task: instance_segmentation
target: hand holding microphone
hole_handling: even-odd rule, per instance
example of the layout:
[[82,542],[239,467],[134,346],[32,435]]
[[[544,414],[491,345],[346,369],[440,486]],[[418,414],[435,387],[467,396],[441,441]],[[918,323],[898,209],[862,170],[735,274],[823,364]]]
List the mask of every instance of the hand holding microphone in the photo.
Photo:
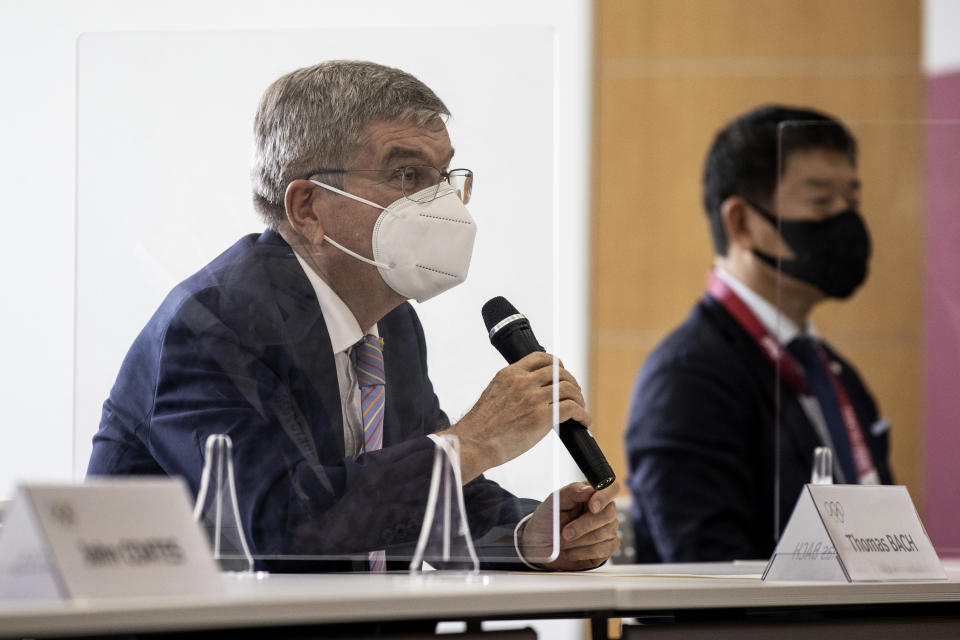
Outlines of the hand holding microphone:
[[[558,429],[561,440],[588,481],[590,486],[580,483],[568,485],[557,492],[560,514],[554,513],[554,500],[549,497],[540,504],[521,532],[519,545],[528,561],[533,561],[548,569],[561,570],[582,570],[598,566],[608,559],[618,547],[616,509],[613,501],[619,491],[614,473],[588,429],[589,421],[578,420],[577,415],[567,416],[561,411]],[[523,363],[533,358],[547,356],[534,335],[527,319],[502,297],[495,297],[483,306],[482,312],[491,342],[510,363]],[[559,397],[563,397],[564,377],[573,377],[560,366]],[[555,541],[554,526],[559,517],[560,539]],[[549,357],[551,381],[553,373],[552,357]],[[578,393],[581,409],[583,401],[582,395]]]
[[[568,484],[550,496],[535,509],[520,531],[518,547],[526,560],[554,570],[581,570],[600,566],[618,547],[616,510],[613,502],[620,489],[613,472],[587,428],[591,421],[579,386],[571,374],[560,365],[555,375],[554,357],[546,353],[537,341],[526,318],[501,296],[483,305],[483,316],[491,341],[511,364],[498,372],[474,406],[449,432],[460,439],[462,480],[468,482],[489,468],[503,463],[527,451],[552,429],[555,407],[561,423],[558,427],[560,438],[589,482]],[[555,540],[554,525],[560,524],[560,538]]]
[[[553,422],[553,357],[543,352],[533,352],[514,364],[499,371],[483,392],[471,410],[448,430],[460,440],[462,477],[464,482],[468,482],[488,469],[502,464],[529,450],[551,430]],[[584,401],[579,386],[570,373],[561,369],[558,388],[560,420],[565,420],[571,417],[589,424],[590,417],[584,408]]]
[[[488,301],[482,308],[482,314],[491,342],[511,365],[532,353],[546,351],[537,341],[533,333],[528,320],[501,295]],[[562,420],[558,428],[560,439],[592,487],[598,490],[610,485],[615,479],[614,473],[592,435],[586,426],[573,418]],[[561,381],[564,374],[569,375],[565,370],[561,369]],[[550,371],[552,382],[552,365]]]

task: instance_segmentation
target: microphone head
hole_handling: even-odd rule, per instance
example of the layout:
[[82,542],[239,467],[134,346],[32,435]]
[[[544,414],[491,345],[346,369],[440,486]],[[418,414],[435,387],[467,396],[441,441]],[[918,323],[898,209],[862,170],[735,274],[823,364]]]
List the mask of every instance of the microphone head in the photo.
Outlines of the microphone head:
[[508,301],[502,296],[497,296],[486,302],[482,307],[482,316],[488,333],[499,323],[505,319],[513,315],[518,315],[519,311]]
[[483,305],[482,314],[491,343],[506,359],[510,365],[533,351],[543,351],[543,347],[539,345],[526,317],[519,313],[517,309],[502,296],[496,296]]

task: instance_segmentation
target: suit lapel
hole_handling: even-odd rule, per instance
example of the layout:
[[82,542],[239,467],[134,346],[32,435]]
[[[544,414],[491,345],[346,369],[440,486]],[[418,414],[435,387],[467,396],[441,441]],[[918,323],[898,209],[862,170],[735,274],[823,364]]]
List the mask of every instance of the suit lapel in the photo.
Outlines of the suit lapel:
[[403,375],[394,365],[399,364],[396,357],[398,344],[394,343],[395,336],[391,333],[389,320],[381,320],[377,325],[380,334],[384,341],[384,347],[383,351],[385,378],[384,392],[385,396],[382,446],[386,447],[402,440],[402,437],[396,437],[396,431],[399,422],[396,413],[396,404],[392,399],[394,390],[396,390],[398,381],[397,376]]
[[[320,441],[326,443],[328,436],[335,443],[334,456],[341,458],[344,450],[343,421],[336,368],[329,335],[314,291],[293,251],[278,234],[270,230],[263,233],[258,241],[257,250],[272,285],[281,326],[277,337],[304,376],[313,393],[320,398],[331,433],[321,434]],[[316,451],[315,438],[313,442],[305,443]]]
[[[708,295],[703,300],[709,312],[716,320],[722,331],[733,344],[735,351],[745,359],[745,367],[756,380],[760,388],[768,390],[765,395],[770,401],[769,411],[773,419],[770,426],[771,430],[776,428],[778,409],[776,405],[775,388],[776,380],[774,367],[762,352],[760,346],[718,302]],[[780,407],[781,447],[784,454],[795,457],[801,468],[805,468],[811,464],[808,454],[812,456],[813,449],[822,444],[799,401],[797,393],[791,386],[781,379]]]

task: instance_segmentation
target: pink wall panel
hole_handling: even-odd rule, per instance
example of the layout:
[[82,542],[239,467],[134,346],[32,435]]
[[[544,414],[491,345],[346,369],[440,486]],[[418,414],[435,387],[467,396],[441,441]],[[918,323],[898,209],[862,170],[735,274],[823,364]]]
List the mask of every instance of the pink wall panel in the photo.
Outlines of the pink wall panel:
[[931,122],[927,134],[927,188],[925,302],[925,425],[925,484],[926,488],[924,521],[928,532],[941,555],[960,555],[960,71],[930,77],[928,84],[928,118]]

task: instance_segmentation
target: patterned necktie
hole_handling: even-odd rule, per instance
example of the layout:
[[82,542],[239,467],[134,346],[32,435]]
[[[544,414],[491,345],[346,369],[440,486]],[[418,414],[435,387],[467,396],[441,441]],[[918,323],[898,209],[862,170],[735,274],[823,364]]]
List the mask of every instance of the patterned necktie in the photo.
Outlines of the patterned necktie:
[[[355,344],[351,352],[351,357],[355,368],[361,394],[361,406],[364,444],[363,452],[378,451],[382,446],[385,398],[385,374],[382,349],[382,339],[368,333],[363,339]],[[369,564],[371,572],[385,572],[385,550],[378,550],[368,553]]]

